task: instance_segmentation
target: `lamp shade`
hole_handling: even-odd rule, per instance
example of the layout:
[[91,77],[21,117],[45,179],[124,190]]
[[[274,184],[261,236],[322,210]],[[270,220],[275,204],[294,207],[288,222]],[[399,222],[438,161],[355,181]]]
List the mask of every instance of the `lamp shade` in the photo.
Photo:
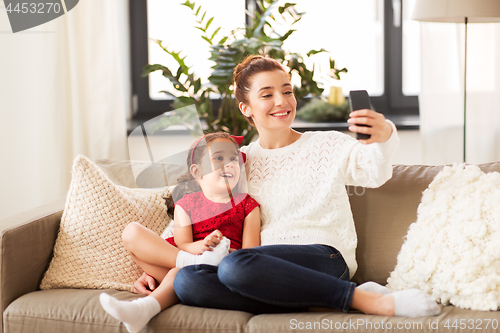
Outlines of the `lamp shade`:
[[417,0],[413,12],[412,19],[419,21],[438,22],[463,23],[467,16],[468,23],[485,23],[500,22],[500,0]]

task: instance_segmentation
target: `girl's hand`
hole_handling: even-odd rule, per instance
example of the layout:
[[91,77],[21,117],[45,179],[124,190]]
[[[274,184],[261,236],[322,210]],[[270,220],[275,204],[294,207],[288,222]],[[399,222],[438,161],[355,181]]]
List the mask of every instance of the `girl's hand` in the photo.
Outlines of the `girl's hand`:
[[232,248],[230,248],[229,250],[229,254],[230,253],[237,251],[236,249]]
[[[382,143],[388,140],[392,133],[392,127],[386,120],[383,114],[367,109],[360,110],[354,111],[350,113],[350,117],[347,122],[352,125],[348,129],[353,132],[367,134],[371,135],[370,139],[364,140],[357,140],[361,143],[368,144],[377,142]],[[355,126],[359,124],[371,126],[372,127]]]
[[137,294],[149,295],[150,294],[156,289],[158,285],[156,280],[151,276],[147,274],[144,272],[138,280],[134,283],[133,288],[133,292]]
[[202,247],[201,252],[209,251],[213,251],[213,247],[217,246],[217,244],[219,244],[222,239],[223,235],[222,234],[219,230],[215,230],[210,234],[204,238],[204,239],[201,243]]

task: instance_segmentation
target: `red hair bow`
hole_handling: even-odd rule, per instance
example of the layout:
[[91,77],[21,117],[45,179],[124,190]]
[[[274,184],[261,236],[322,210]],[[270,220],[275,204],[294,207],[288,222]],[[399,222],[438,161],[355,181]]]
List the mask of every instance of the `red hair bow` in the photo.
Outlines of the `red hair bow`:
[[[238,145],[242,145],[240,144],[242,143],[244,138],[242,137],[244,136],[235,136],[231,135],[232,138],[236,141]],[[246,161],[246,154],[242,152],[241,152],[244,164]]]

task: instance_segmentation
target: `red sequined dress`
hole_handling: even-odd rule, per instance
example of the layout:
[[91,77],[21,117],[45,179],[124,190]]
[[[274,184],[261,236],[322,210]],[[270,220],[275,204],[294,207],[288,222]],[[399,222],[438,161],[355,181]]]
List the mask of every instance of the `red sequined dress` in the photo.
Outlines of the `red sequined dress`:
[[[204,196],[202,192],[196,192],[185,195],[183,198],[176,202],[176,206],[181,206],[191,219],[191,221],[201,221],[192,223],[193,241],[201,240],[215,230],[219,230],[226,237],[231,241],[230,247],[234,249],[242,249],[242,237],[244,221],[245,217],[256,207],[260,206],[255,200],[245,193],[234,194],[233,201],[226,203],[218,203],[211,201]],[[173,236],[166,239],[170,244],[176,246]]]

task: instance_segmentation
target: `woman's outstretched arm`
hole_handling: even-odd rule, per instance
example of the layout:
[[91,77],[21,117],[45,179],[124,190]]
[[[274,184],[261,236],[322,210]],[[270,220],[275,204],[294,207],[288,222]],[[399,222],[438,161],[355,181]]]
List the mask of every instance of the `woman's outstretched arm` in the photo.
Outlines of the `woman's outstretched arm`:
[[[348,130],[371,135],[370,139],[366,140],[359,140],[346,145],[342,159],[342,167],[344,171],[346,185],[351,185],[369,187],[379,187],[392,177],[392,166],[393,158],[399,146],[399,139],[396,128],[393,123],[388,120],[381,114],[371,110],[359,110],[351,113],[352,118],[349,119],[350,126]],[[356,126],[360,124],[368,125],[372,127]]]

